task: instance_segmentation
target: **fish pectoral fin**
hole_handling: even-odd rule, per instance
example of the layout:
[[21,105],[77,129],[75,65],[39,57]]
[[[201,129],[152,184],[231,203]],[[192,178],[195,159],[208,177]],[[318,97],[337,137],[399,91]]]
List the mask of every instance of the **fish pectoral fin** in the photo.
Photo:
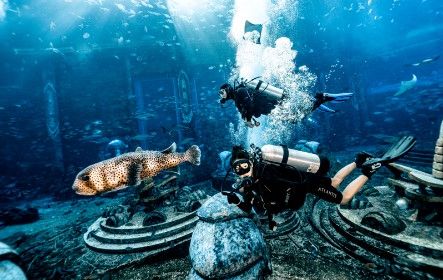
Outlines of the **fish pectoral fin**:
[[173,142],[168,148],[160,152],[163,154],[168,154],[176,152],[176,150],[177,146],[175,142]]
[[136,152],[143,152],[143,149],[141,147],[137,147],[135,151]]
[[128,185],[135,186],[139,185],[141,182],[141,176],[142,166],[141,164],[131,163],[128,167]]

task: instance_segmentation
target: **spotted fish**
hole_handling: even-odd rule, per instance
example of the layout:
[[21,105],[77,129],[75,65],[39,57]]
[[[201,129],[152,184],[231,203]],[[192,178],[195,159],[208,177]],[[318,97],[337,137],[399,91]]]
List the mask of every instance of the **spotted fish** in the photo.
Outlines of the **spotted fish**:
[[80,195],[91,195],[118,190],[131,186],[135,186],[141,183],[141,180],[157,175],[160,171],[174,167],[186,161],[196,165],[200,164],[201,151],[197,145],[192,145],[185,153],[177,153],[175,142],[170,147],[163,151],[143,151],[140,147],[134,152],[130,152],[89,166],[78,173],[72,187],[75,192]]

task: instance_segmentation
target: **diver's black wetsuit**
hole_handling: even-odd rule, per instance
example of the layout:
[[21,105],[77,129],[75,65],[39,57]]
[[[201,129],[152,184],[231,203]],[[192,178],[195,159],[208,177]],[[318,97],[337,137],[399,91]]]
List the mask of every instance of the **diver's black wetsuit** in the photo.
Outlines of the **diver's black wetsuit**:
[[244,211],[249,212],[252,207],[252,201],[255,197],[254,205],[258,205],[267,210],[268,214],[276,214],[286,209],[296,210],[302,207],[307,193],[311,193],[327,201],[339,204],[342,200],[342,193],[331,186],[331,178],[310,173],[302,172],[288,166],[277,166],[259,162],[258,166],[254,166],[254,172],[251,185],[245,186],[243,196],[243,201],[238,206]]
[[235,104],[243,119],[250,122],[253,117],[259,118],[262,114],[266,115],[270,113],[275,107],[280,100],[268,98],[265,94],[263,94],[258,90],[250,88],[242,84],[235,89],[233,98],[235,102]]

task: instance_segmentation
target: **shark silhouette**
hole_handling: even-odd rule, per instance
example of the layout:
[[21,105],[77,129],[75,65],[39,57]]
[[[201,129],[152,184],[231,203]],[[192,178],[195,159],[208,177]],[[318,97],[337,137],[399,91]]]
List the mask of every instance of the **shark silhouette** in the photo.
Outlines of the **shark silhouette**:
[[412,74],[412,79],[407,81],[401,81],[400,87],[398,91],[394,94],[394,96],[398,96],[408,91],[414,87],[416,86],[417,82],[417,78],[415,74]]

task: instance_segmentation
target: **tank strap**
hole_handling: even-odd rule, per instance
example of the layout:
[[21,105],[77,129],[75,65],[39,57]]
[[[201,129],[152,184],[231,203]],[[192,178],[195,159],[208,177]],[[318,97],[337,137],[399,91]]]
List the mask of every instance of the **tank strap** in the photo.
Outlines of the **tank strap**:
[[283,156],[282,160],[281,165],[287,165],[288,161],[289,154],[289,150],[287,146],[285,145],[281,145],[283,149]]
[[256,91],[259,91],[260,87],[263,82],[262,80],[258,80],[260,81],[258,82],[256,87],[255,88]]

